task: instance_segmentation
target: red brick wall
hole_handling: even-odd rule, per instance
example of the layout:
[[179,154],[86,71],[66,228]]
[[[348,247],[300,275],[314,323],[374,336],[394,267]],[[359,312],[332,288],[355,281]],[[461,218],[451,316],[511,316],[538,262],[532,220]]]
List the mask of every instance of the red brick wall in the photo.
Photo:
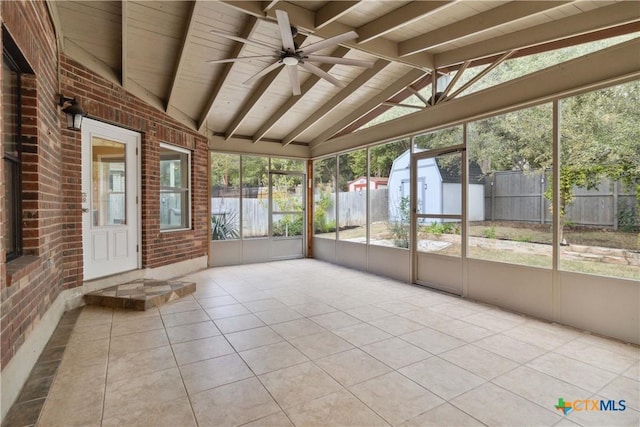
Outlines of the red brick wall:
[[[81,133],[64,129],[64,116],[57,105],[57,93],[76,97],[84,110],[93,118],[138,131],[142,134],[141,161],[142,263],[144,267],[157,267],[206,255],[208,248],[208,147],[206,139],[124,91],[120,86],[100,77],[58,52],[53,28],[44,1],[4,1],[0,3],[2,21],[34,70],[35,76],[24,81],[26,89],[23,168],[24,196],[23,208],[24,256],[7,264],[5,251],[0,244],[0,363],[3,370],[39,320],[62,290],[82,285],[81,148]],[[192,230],[160,233],[159,224],[159,145],[162,141],[192,150]],[[0,204],[4,198],[3,175],[0,175]],[[6,226],[4,215],[0,219],[0,236]]]
[[[4,368],[48,308],[63,289],[62,272],[62,231],[59,219],[61,214],[61,196],[60,172],[63,168],[60,155],[60,115],[55,101],[58,86],[57,67],[57,49],[54,32],[44,2],[2,2],[2,20],[23,55],[36,74],[23,77],[23,138],[22,142],[23,150],[23,246],[24,256],[7,264],[4,248],[1,255],[2,263],[0,289],[0,366]],[[1,230],[6,226],[3,215]],[[0,173],[0,181],[5,178]]]
[[[181,124],[127,92],[119,86],[97,75],[69,58],[61,56],[61,89],[63,93],[73,95],[90,117],[142,133],[141,154],[142,198],[141,202],[142,222],[142,266],[152,268],[204,256],[208,250],[208,211],[209,195],[207,179],[208,175],[208,144],[206,138],[188,129]],[[159,189],[159,155],[160,143],[168,143],[191,150],[192,170],[191,190],[192,230],[161,233],[159,217],[160,204]],[[80,171],[81,136],[79,132],[69,132],[63,131],[63,161],[65,165],[64,181],[65,254],[64,258],[65,282],[70,287],[82,284],[82,265]]]

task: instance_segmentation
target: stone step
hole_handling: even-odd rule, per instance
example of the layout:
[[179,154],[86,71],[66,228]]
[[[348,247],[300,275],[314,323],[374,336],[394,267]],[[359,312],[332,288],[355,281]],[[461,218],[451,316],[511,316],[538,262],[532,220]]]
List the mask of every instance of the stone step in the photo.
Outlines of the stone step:
[[113,286],[89,293],[84,296],[85,303],[88,305],[96,305],[115,308],[123,308],[143,311],[153,307],[159,306],[165,303],[182,297],[192,293],[196,290],[196,284],[191,282],[168,280],[140,279],[134,281]]

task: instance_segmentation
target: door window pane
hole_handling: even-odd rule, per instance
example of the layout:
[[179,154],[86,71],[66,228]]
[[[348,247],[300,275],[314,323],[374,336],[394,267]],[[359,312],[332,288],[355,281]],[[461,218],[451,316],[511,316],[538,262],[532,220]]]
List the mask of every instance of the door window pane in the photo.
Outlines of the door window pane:
[[242,156],[242,210],[243,214],[242,221],[242,233],[243,238],[256,238],[268,236],[269,207],[268,175],[269,167],[269,157],[247,156]]
[[190,151],[164,144],[161,144],[160,153],[160,230],[173,230],[190,228]]
[[126,189],[125,144],[96,137],[92,137],[92,197],[91,201],[92,219],[92,226],[97,227],[116,225],[122,225],[127,223],[126,200]]
[[277,237],[283,237],[302,236],[304,232],[304,218],[303,214],[304,202],[303,192],[304,192],[304,175],[296,175],[272,173],[271,178],[273,204],[272,205],[272,236]]

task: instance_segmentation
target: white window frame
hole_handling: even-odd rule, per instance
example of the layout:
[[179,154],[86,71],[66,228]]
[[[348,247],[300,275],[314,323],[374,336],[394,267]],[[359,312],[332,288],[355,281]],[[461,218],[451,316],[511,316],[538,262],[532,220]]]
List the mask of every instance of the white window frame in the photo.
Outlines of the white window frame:
[[[163,228],[162,222],[160,222],[160,232],[164,233],[188,230],[192,230],[191,207],[191,150],[165,143],[160,143],[160,148],[174,151],[181,154],[186,154],[187,158],[187,164],[186,168],[187,172],[187,186],[185,190],[183,187],[164,187],[160,186],[159,191],[160,198],[163,194],[163,190],[174,190],[179,189],[182,191],[186,192],[186,206],[181,208],[181,212],[184,208],[186,212],[186,227],[179,227]],[[159,167],[162,160],[162,155],[160,155]]]

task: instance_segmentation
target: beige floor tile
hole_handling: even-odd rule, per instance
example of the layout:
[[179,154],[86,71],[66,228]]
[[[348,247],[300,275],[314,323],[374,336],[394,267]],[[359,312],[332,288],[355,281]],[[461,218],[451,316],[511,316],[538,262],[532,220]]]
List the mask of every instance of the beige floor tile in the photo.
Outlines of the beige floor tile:
[[159,308],[157,307],[152,307],[146,310],[136,310],[116,308],[113,313],[113,323],[130,322],[149,317],[155,317],[160,315]]
[[637,363],[636,363],[630,368],[626,371],[625,371],[623,375],[628,378],[635,379],[633,380],[640,378],[640,362],[639,362]]
[[511,329],[504,331],[503,334],[511,337],[548,350],[552,350],[574,339],[574,337],[569,336],[559,328],[555,329],[544,329],[533,325],[537,322],[532,321],[518,326]]
[[495,334],[495,332],[485,328],[459,320],[453,320],[437,324],[432,327],[432,329],[437,330],[446,334],[450,335],[467,342],[473,342],[478,340]]
[[186,397],[185,389],[179,372],[177,368],[171,368],[169,369],[130,377],[108,383],[106,387],[104,412],[103,416],[105,419],[124,414],[129,413],[134,410],[139,410],[147,406],[164,402],[172,401],[181,398]]
[[252,312],[257,312],[270,310],[279,309],[287,307],[286,305],[277,299],[273,298],[269,298],[260,300],[247,302],[243,304],[246,308]]
[[[508,317],[504,315],[496,315],[494,310],[491,310],[464,317],[464,321],[496,332],[501,332],[505,330],[510,329],[519,325],[526,323],[527,319],[523,316],[517,315],[512,315]],[[508,312],[503,314],[509,314]]]
[[215,321],[216,326],[225,334],[264,326],[266,325],[263,322],[253,314],[246,314],[242,315],[224,318],[216,320]]
[[388,312],[395,314],[399,314],[408,312],[416,310],[420,308],[420,307],[412,304],[406,301],[394,300],[396,301],[391,301],[380,303],[374,304],[375,307],[380,308]]
[[335,426],[386,426],[390,425],[387,423],[359,400],[346,390],[341,390],[336,392],[288,409],[287,413],[296,426],[320,427]]
[[82,327],[82,326],[95,325],[106,323],[111,323],[113,320],[113,309],[111,308],[96,306],[84,306],[77,320],[76,325]]
[[102,388],[90,393],[86,392],[75,398],[68,396],[61,395],[57,396],[49,396],[46,401],[39,418],[38,425],[44,427],[87,427],[100,426],[102,417],[104,396],[104,385]]
[[229,305],[238,304],[239,301],[229,295],[224,295],[226,296],[221,296],[205,298],[198,299],[198,303],[199,303],[201,307],[206,309],[209,308],[217,307]]
[[[228,295],[228,293],[224,290],[218,286],[213,284],[205,284],[197,283],[197,288],[195,292],[193,292],[192,296],[197,299],[215,297]],[[191,279],[185,278],[185,280],[193,280]]]
[[174,344],[172,346],[176,361],[180,366],[191,363],[214,358],[234,353],[234,350],[222,335]]
[[446,315],[442,313],[434,311],[428,308],[424,308],[416,310],[399,314],[402,317],[425,326],[432,326],[441,323],[450,321],[454,321],[454,318]]
[[181,374],[188,393],[191,396],[202,391],[217,387],[226,384],[255,376],[241,358],[236,354],[230,354],[220,357],[197,362],[186,365],[180,367]]
[[291,307],[303,304],[312,303],[316,303],[317,301],[316,299],[308,295],[302,294],[295,293],[285,296],[279,296],[277,299],[286,305]]
[[345,310],[345,314],[346,313],[364,322],[367,322],[385,317],[391,316],[391,313],[380,308],[376,307],[372,305],[365,305]]
[[424,413],[402,424],[401,427],[422,427],[427,426],[440,427],[449,427],[453,426],[460,427],[482,427],[484,424],[453,406],[447,403],[443,404]]
[[272,325],[271,328],[284,338],[289,340],[326,331],[327,330],[316,323],[308,319],[298,319],[291,321]]
[[[589,427],[600,427],[604,426],[608,427],[623,426],[640,426],[640,412],[628,407],[623,411],[572,411],[568,414],[567,418],[572,421],[577,423],[582,426]],[[609,400],[600,395],[595,395],[590,398],[596,400]]]
[[426,328],[403,335],[400,338],[421,348],[433,354],[439,354],[461,346],[466,344],[464,341],[430,328]]
[[110,340],[109,338],[93,341],[88,345],[84,342],[70,343],[66,346],[61,366],[63,367],[68,364],[72,366],[79,367],[98,365],[105,366],[108,361]]
[[339,310],[345,310],[361,306],[368,304],[361,299],[356,297],[340,296],[336,298],[331,298],[323,299],[324,302],[335,308]]
[[486,379],[491,379],[515,368],[520,365],[511,360],[470,344],[449,351],[441,354],[440,357],[465,369],[477,375]]
[[310,335],[303,337],[293,339],[288,341],[308,357],[313,360],[353,348],[353,346],[346,341],[329,331],[325,331],[318,334]]
[[286,322],[304,317],[301,314],[289,307],[282,308],[258,312],[254,314],[261,319],[265,323],[269,325]]
[[430,357],[431,354],[405,341],[398,338],[393,338],[370,344],[361,347],[361,349],[392,368],[397,369]]
[[250,302],[260,300],[267,299],[270,297],[266,291],[250,290],[243,289],[241,290],[235,291],[228,289],[229,293],[240,303]]
[[338,311],[334,307],[324,303],[315,301],[317,302],[310,302],[305,304],[295,305],[290,307],[301,314],[306,317],[314,316],[328,313]]
[[396,425],[413,418],[430,409],[443,403],[443,400],[414,382],[396,372],[391,372],[356,385],[349,388],[359,399],[381,416],[390,424]]
[[111,336],[114,337],[153,330],[162,329],[164,328],[163,322],[160,316],[154,316],[150,317],[146,317],[130,321],[131,322],[123,322],[113,323],[111,330]]
[[165,328],[175,327],[188,324],[201,322],[209,320],[207,313],[203,310],[199,309],[201,310],[196,310],[176,313],[163,315],[162,318]]
[[152,403],[141,408],[134,408],[130,411],[116,415],[110,418],[105,418],[102,423],[102,427],[142,426],[165,427],[196,427],[194,415],[188,398],[182,398],[167,402]]
[[263,327],[232,333],[225,335],[227,339],[233,346],[237,352],[239,352],[275,343],[282,342],[283,338],[272,330],[271,327]]
[[390,316],[368,322],[370,324],[382,330],[395,336],[401,335],[423,329],[424,325],[418,323],[397,315]]
[[356,346],[360,346],[387,339],[393,336],[367,323],[361,323],[332,331],[337,335]]
[[338,312],[328,313],[316,316],[308,318],[326,329],[333,330],[356,324],[361,322],[360,320],[343,312],[339,311]]
[[483,348],[492,352],[520,363],[526,363],[542,355],[548,351],[537,346],[523,342],[505,335],[497,334],[474,342],[474,345]]
[[240,352],[239,354],[257,375],[288,367],[308,361],[307,357],[297,349],[287,342],[282,342]]
[[528,363],[527,366],[544,373],[570,383],[591,392],[596,392],[612,380],[617,374],[597,368],[566,356],[554,353],[548,353]]
[[113,325],[112,323],[100,323],[102,324],[80,326],[76,325],[70,335],[67,345],[71,345],[77,343],[87,343],[91,341],[100,340],[111,337],[110,336]]
[[435,305],[431,307],[432,310],[458,319],[478,313],[478,312],[486,310],[486,308],[480,308],[479,306],[473,305],[460,304],[460,300],[456,300],[458,301],[452,302]]
[[77,366],[71,365],[60,366],[49,392],[49,398],[57,400],[68,399],[71,401],[81,401],[85,395],[93,395],[102,393],[106,380],[106,376],[107,372],[106,365]]
[[127,353],[109,360],[107,380],[108,383],[128,378],[134,378],[141,375],[176,367],[176,363],[174,357],[171,347],[167,346],[160,347],[133,353]]
[[176,301],[165,304],[160,307],[160,311],[161,315],[163,315],[181,312],[198,310],[202,308],[195,299],[187,300],[181,299]]
[[623,376],[618,376],[601,390],[597,393],[609,399],[615,400],[626,399],[626,406],[636,410],[640,410],[640,383],[638,379],[634,380]]
[[552,425],[562,418],[554,413],[553,405],[546,409],[491,383],[486,383],[454,399],[450,403],[480,421],[488,425],[495,426],[544,426]]
[[221,335],[221,333],[211,320],[205,322],[193,323],[174,327],[166,329],[169,340],[172,344],[184,342],[198,339]]
[[[269,415],[279,413],[280,409],[259,381],[254,377],[205,391],[192,396],[191,400],[198,424],[202,426],[238,426],[255,420],[259,420]],[[258,425],[269,425],[268,423]]]
[[165,330],[152,330],[154,331],[149,331],[112,338],[110,346],[110,357],[117,357],[124,354],[164,346],[170,344]]
[[442,398],[448,400],[465,392],[487,381],[486,380],[472,373],[438,357],[433,357],[405,367],[399,370],[399,372]]
[[578,341],[576,340],[568,343],[556,349],[555,352],[572,358],[602,369],[617,373],[622,373],[634,364],[639,359],[613,351],[613,346],[609,348],[593,345],[587,341]]
[[391,368],[359,349],[354,349],[322,358],[315,361],[316,364],[344,386],[350,386],[383,374],[390,372]]
[[206,312],[210,318],[214,320],[243,315],[250,314],[250,311],[241,304],[231,304],[233,305],[228,305],[210,308],[206,310]]
[[275,413],[262,418],[243,425],[243,427],[293,427],[293,425],[288,417],[281,411]]
[[265,374],[259,376],[260,380],[278,403],[285,409],[324,396],[342,389],[340,385],[327,374],[311,362],[298,365]]
[[584,333],[575,342],[587,343],[593,346],[608,350],[624,356],[640,360],[640,347],[610,339],[603,337],[596,336]]
[[549,407],[557,402],[559,397],[563,397],[567,400],[578,399],[586,399],[592,393],[578,387],[525,366],[521,366],[492,380],[493,383],[498,385],[505,389],[521,396],[543,407]]

